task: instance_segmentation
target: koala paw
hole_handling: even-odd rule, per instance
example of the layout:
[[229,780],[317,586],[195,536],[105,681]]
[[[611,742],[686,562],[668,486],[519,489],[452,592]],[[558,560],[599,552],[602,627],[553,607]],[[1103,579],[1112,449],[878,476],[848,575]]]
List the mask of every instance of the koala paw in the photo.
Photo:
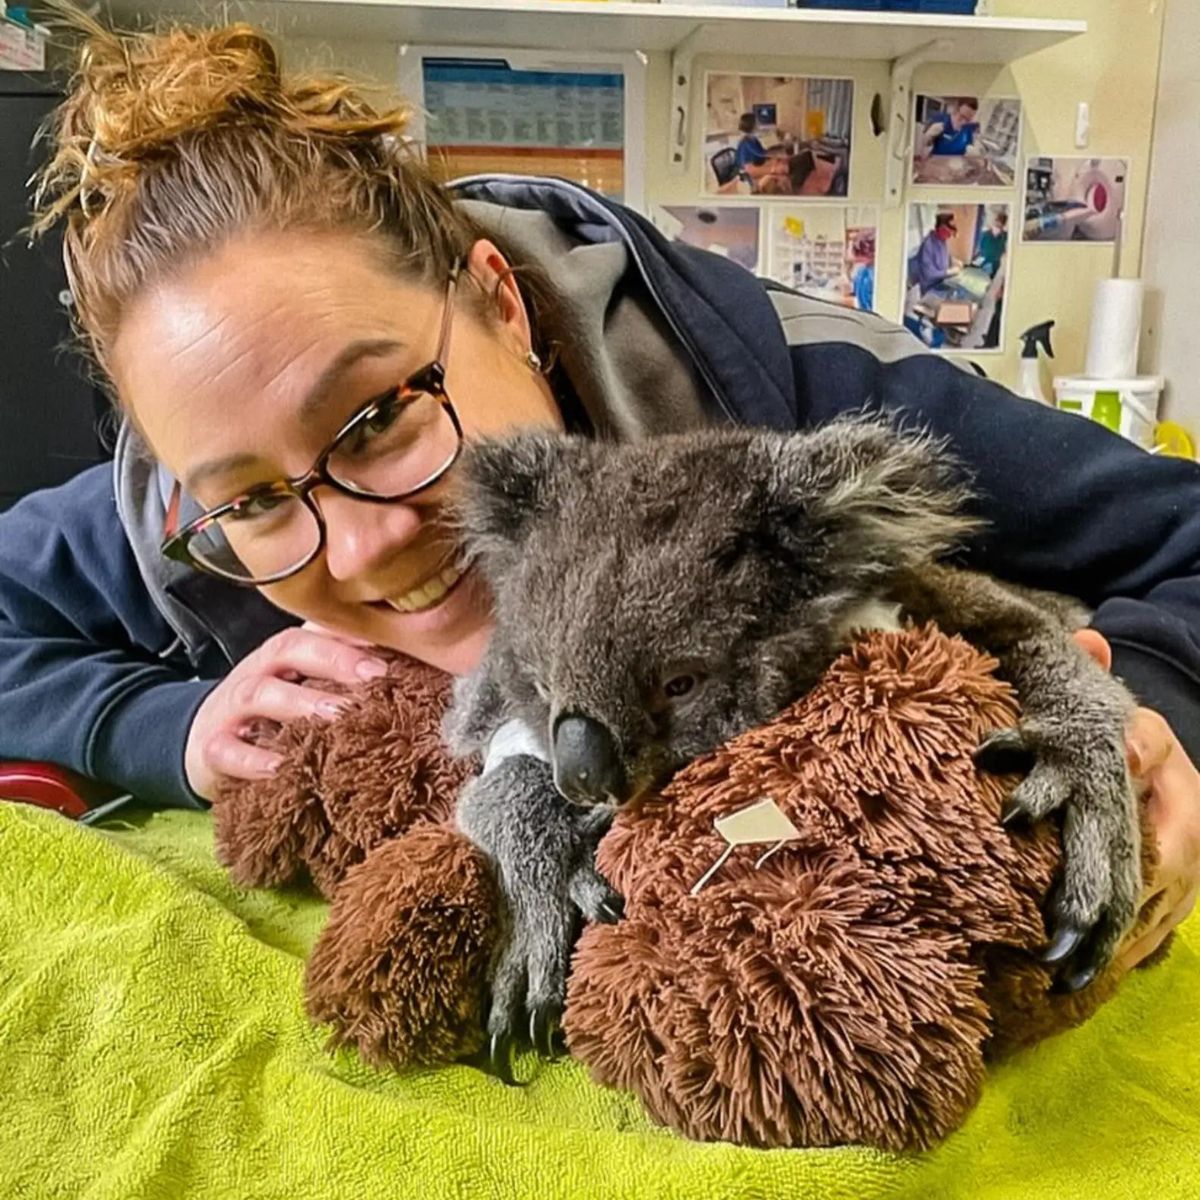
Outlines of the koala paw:
[[506,1082],[513,1083],[512,1056],[515,1045],[526,1040],[542,1055],[552,1056],[563,1010],[570,957],[582,916],[588,920],[614,922],[623,914],[623,902],[594,867],[595,848],[611,820],[610,813],[574,807],[557,792],[547,763],[524,755],[510,758],[466,787],[459,801],[458,822],[464,833],[494,860],[504,901],[505,921],[489,975],[492,1002],[487,1024],[492,1071]]
[[1110,737],[1072,734],[1057,724],[1053,735],[1041,731],[1033,721],[1012,729],[1000,731],[985,739],[974,758],[980,769],[1002,773],[1024,770],[1028,772],[1006,803],[1000,819],[1007,826],[1020,819],[1040,820],[1058,812],[1062,814],[1063,873],[1050,902],[1051,934],[1042,960],[1058,968],[1057,986],[1071,992],[1087,986],[1110,961],[1137,913],[1141,886],[1139,810],[1125,758],[1123,728]]

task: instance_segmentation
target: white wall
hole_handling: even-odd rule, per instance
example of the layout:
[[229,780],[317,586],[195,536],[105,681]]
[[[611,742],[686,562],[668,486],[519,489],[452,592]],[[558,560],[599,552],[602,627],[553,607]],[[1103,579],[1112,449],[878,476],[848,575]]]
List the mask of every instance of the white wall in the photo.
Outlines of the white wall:
[[1160,74],[1155,113],[1154,140],[1144,241],[1143,272],[1148,288],[1142,347],[1142,370],[1167,376],[1164,415],[1185,425],[1195,435],[1200,434],[1200,374],[1197,297],[1200,286],[1200,34],[1200,4],[1195,0],[1167,0]]

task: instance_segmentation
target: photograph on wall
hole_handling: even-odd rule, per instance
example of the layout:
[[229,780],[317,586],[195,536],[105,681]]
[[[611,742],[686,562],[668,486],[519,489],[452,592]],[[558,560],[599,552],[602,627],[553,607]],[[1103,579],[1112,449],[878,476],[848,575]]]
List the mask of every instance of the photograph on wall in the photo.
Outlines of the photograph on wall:
[[904,324],[933,350],[996,351],[1003,345],[1004,298],[1010,259],[1008,248],[1011,207],[1008,203],[910,203],[906,225],[906,282],[903,310]]
[[1070,157],[1031,157],[1027,160],[1022,242],[1070,241],[1112,243],[1118,240],[1126,201],[1126,186],[1129,164],[1126,159]]
[[410,135],[422,146],[433,175],[442,181],[483,173],[549,175],[576,182],[609,197],[639,207],[642,202],[642,66],[622,55],[555,54],[553,62],[534,52],[461,51],[450,53],[436,47],[413,48],[401,56],[400,87],[415,103]]
[[912,183],[917,185],[1011,187],[1016,181],[1021,120],[1021,103],[1016,98],[983,98],[967,95],[934,95],[918,94],[915,99]]
[[719,254],[753,272],[759,271],[760,249],[760,212],[757,206],[738,205],[712,206],[672,206],[657,207],[653,215],[654,224],[671,240],[681,242]]
[[846,197],[849,188],[854,88],[850,79],[720,73],[707,73],[705,81],[705,118],[702,160],[702,192],[711,195]]
[[877,208],[818,205],[802,206],[773,206],[763,214],[769,226],[769,250],[767,274],[774,279],[805,294],[852,308],[870,310],[874,308],[875,266],[879,213]]

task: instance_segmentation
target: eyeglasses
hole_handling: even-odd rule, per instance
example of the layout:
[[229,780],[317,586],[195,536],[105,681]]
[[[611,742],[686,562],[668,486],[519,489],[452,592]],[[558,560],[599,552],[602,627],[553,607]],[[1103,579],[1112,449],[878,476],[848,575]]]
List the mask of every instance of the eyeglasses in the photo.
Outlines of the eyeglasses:
[[325,521],[311,494],[320,485],[364,501],[381,504],[408,499],[436,483],[454,464],[462,449],[463,431],[444,384],[457,281],[461,267],[459,263],[450,274],[435,359],[392,389],[369,402],[344,425],[304,476],[262,484],[206,512],[177,531],[183,487],[176,482],[169,503],[161,548],[163,555],[238,584],[261,585],[278,582],[298,573],[317,557],[326,541]]

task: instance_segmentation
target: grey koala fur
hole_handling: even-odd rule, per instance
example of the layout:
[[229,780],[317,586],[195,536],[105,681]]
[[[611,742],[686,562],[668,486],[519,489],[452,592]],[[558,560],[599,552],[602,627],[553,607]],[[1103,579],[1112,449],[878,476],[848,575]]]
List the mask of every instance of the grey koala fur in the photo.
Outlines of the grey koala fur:
[[540,432],[474,445],[465,457],[460,533],[493,589],[497,625],[480,669],[459,684],[445,730],[456,754],[480,749],[503,723],[518,719],[537,739],[537,757],[509,760],[466,790],[459,816],[465,831],[498,863],[511,929],[492,973],[494,1037],[515,1030],[523,992],[537,1021],[561,1004],[572,909],[571,863],[590,862],[597,828],[581,829],[564,794],[580,804],[627,801],[738,733],[761,724],[812,687],[850,638],[884,604],[963,636],[994,654],[1022,702],[1022,725],[985,741],[977,759],[987,769],[1029,768],[1004,817],[1061,815],[1066,866],[1050,908],[1055,927],[1046,959],[1062,963],[1066,986],[1083,987],[1110,957],[1135,915],[1140,888],[1137,804],[1126,763],[1124,729],[1135,702],[1124,687],[1076,645],[1069,634],[1086,623],[1088,611],[1070,598],[1011,585],[939,562],[982,526],[966,514],[971,494],[954,459],[938,441],[864,415],[794,434],[728,428],[618,445]]

